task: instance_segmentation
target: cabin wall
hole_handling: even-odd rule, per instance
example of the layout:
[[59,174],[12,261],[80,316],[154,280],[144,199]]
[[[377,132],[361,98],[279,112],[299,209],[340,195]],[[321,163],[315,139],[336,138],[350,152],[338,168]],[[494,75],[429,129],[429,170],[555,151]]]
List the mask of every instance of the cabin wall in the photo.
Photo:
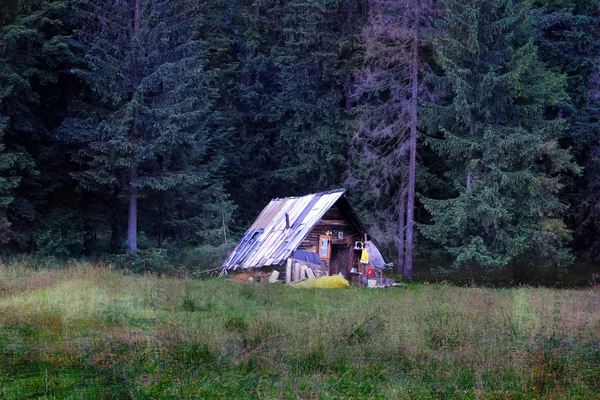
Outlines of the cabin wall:
[[[354,227],[347,218],[346,219],[336,207],[332,207],[315,226],[312,230],[298,247],[299,250],[304,250],[317,253],[318,249],[319,235],[325,235],[328,231],[336,233],[331,235],[332,237],[331,245],[349,245],[361,240],[360,234]],[[337,239],[337,231],[343,233],[343,239]]]
[[[318,253],[318,244],[320,235],[327,235],[328,231],[331,238],[331,251],[329,259],[321,259],[321,263],[324,268],[332,273],[336,273],[340,272],[348,278],[350,269],[357,264],[357,260],[352,248],[355,241],[362,241],[361,234],[336,206],[330,208],[298,247],[299,250],[303,250],[311,252]],[[340,231],[343,238],[337,238]],[[333,263],[333,271],[329,270]],[[338,263],[341,268],[338,270]]]

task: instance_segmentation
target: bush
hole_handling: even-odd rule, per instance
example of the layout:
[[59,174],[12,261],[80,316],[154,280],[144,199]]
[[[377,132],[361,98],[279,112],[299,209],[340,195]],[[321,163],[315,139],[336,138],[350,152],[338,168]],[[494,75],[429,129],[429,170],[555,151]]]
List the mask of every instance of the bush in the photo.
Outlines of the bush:
[[170,252],[170,261],[173,263],[183,267],[188,271],[207,270],[218,268],[228,256],[235,246],[234,244],[222,244],[218,246],[208,245],[204,245],[196,247],[177,250],[173,249]]
[[154,273],[162,275],[186,275],[191,272],[218,268],[229,254],[233,247],[232,245],[222,245],[218,246],[206,245],[190,248],[181,248],[173,245],[168,248],[156,249],[158,248],[138,249],[132,253],[112,255],[105,256],[105,260],[110,263],[114,264],[116,268],[128,271],[134,273]]
[[52,229],[40,232],[37,236],[38,255],[45,257],[49,256],[63,258],[74,256],[78,256],[82,254],[84,249],[84,234],[73,231],[69,231],[65,235]]
[[117,268],[129,271],[135,273],[144,273],[146,272],[162,274],[168,274],[174,268],[168,257],[167,249],[139,249],[132,253],[130,252],[124,254],[109,256],[107,261],[114,263]]

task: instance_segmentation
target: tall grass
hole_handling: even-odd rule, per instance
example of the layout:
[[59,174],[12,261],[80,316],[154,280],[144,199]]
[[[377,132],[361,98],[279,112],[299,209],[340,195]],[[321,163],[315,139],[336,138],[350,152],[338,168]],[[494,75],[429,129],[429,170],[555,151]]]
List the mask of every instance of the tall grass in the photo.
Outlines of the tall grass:
[[0,398],[17,399],[38,397],[64,398],[330,398],[597,398],[600,388],[600,291],[526,288],[510,289],[461,288],[439,285],[409,285],[407,289],[372,290],[360,288],[328,290],[299,290],[281,285],[257,285],[216,280],[201,281],[126,275],[102,265],[76,264],[63,270],[29,269],[18,266],[0,266]]

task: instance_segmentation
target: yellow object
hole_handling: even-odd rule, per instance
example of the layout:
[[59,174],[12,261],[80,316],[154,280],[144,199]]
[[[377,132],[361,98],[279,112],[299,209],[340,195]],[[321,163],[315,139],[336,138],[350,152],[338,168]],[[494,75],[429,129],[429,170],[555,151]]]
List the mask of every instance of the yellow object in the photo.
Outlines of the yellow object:
[[336,275],[332,276],[324,276],[320,278],[316,279],[305,280],[297,283],[293,283],[292,286],[302,288],[334,288],[345,287],[349,286],[349,282],[341,275]]
[[360,262],[366,264],[370,263],[369,262],[369,255],[367,251],[363,250],[361,254]]

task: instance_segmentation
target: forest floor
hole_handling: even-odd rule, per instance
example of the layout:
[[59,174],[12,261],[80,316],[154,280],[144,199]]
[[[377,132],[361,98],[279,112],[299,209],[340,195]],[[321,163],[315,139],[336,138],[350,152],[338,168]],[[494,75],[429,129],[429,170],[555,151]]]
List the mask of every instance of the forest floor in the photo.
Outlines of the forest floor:
[[565,290],[534,288],[493,289],[442,285],[410,284],[403,288],[369,289],[356,287],[326,290],[212,280],[189,280],[125,274],[107,267],[82,263],[60,270],[32,270],[17,266],[0,266],[0,399],[48,398],[97,399],[126,398],[460,398],[596,398],[600,392],[600,290]]

